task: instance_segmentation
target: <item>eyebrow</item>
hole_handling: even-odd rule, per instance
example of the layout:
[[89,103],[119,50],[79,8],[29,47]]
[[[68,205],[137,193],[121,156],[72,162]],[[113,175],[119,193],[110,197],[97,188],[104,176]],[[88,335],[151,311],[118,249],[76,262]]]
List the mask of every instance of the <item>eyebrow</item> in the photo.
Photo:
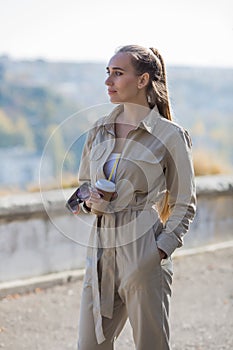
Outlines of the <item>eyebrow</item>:
[[[118,70],[125,71],[123,68],[119,67],[112,67],[112,70]],[[110,70],[109,67],[105,67],[107,68],[105,69],[109,71]]]

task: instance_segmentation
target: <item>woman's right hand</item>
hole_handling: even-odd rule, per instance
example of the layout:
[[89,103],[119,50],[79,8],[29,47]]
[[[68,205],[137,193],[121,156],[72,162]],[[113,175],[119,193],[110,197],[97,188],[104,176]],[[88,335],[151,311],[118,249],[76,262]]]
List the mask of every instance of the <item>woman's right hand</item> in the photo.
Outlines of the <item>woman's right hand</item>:
[[90,195],[89,199],[85,201],[86,206],[91,209],[93,203],[94,204],[98,204],[102,203],[103,200],[100,192],[99,192],[95,189],[91,189],[90,191]]

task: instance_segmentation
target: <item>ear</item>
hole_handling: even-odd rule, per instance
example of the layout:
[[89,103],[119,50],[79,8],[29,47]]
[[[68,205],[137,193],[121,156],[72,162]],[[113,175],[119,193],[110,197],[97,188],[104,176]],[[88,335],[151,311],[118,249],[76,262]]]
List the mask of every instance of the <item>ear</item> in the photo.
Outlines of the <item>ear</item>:
[[150,76],[148,75],[150,74],[146,72],[144,73],[143,74],[139,76],[138,81],[138,88],[141,89],[147,86],[149,82]]

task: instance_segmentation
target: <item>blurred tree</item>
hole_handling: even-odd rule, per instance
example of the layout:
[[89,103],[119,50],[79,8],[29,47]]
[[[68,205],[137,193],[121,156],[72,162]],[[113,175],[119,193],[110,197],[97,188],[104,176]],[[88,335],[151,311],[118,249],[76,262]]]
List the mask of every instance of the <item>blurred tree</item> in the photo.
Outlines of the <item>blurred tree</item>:
[[34,148],[34,144],[33,133],[31,129],[28,124],[27,120],[25,118],[21,117],[14,123],[7,115],[4,111],[0,109],[0,147],[7,147],[22,146],[28,149],[29,150],[33,150]]
[[5,68],[3,63],[0,63],[0,82],[3,82],[5,77]]
[[205,133],[205,126],[203,121],[201,120],[197,120],[193,126],[192,129],[192,134],[198,136],[203,136]]
[[33,132],[26,119],[21,116],[17,121],[16,124],[16,129],[18,133],[20,136],[22,145],[29,150],[35,150],[35,145]]
[[9,118],[3,110],[0,110],[0,147],[6,147],[13,146],[17,145],[18,140],[17,140],[15,127],[14,124]]
[[63,136],[61,130],[58,126],[53,124],[54,125],[49,125],[47,128],[47,132],[46,132],[48,140],[47,148],[46,152],[51,158],[53,162],[53,166],[54,174],[55,177],[60,177],[61,175],[64,171],[68,171],[73,161],[73,156],[72,152],[67,153],[66,147],[65,145]]

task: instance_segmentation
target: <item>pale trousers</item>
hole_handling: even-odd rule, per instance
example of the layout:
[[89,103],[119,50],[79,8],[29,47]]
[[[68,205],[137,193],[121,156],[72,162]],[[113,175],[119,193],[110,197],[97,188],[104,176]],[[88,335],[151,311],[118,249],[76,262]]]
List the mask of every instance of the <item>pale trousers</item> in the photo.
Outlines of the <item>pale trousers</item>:
[[[123,328],[128,317],[133,331],[133,337],[136,350],[170,350],[169,339],[169,307],[171,294],[172,274],[172,263],[171,258],[160,261],[159,253],[154,244],[147,241],[147,243],[143,237],[132,244],[116,248],[116,265],[115,288],[114,308],[112,320],[102,316],[102,321],[103,329],[106,340],[99,345],[96,340],[93,316],[93,305],[91,284],[89,284],[89,278],[85,278],[84,281],[80,311],[78,350],[114,350],[114,342]],[[98,264],[98,269],[99,281],[101,281],[102,265],[101,267],[101,257]]]

